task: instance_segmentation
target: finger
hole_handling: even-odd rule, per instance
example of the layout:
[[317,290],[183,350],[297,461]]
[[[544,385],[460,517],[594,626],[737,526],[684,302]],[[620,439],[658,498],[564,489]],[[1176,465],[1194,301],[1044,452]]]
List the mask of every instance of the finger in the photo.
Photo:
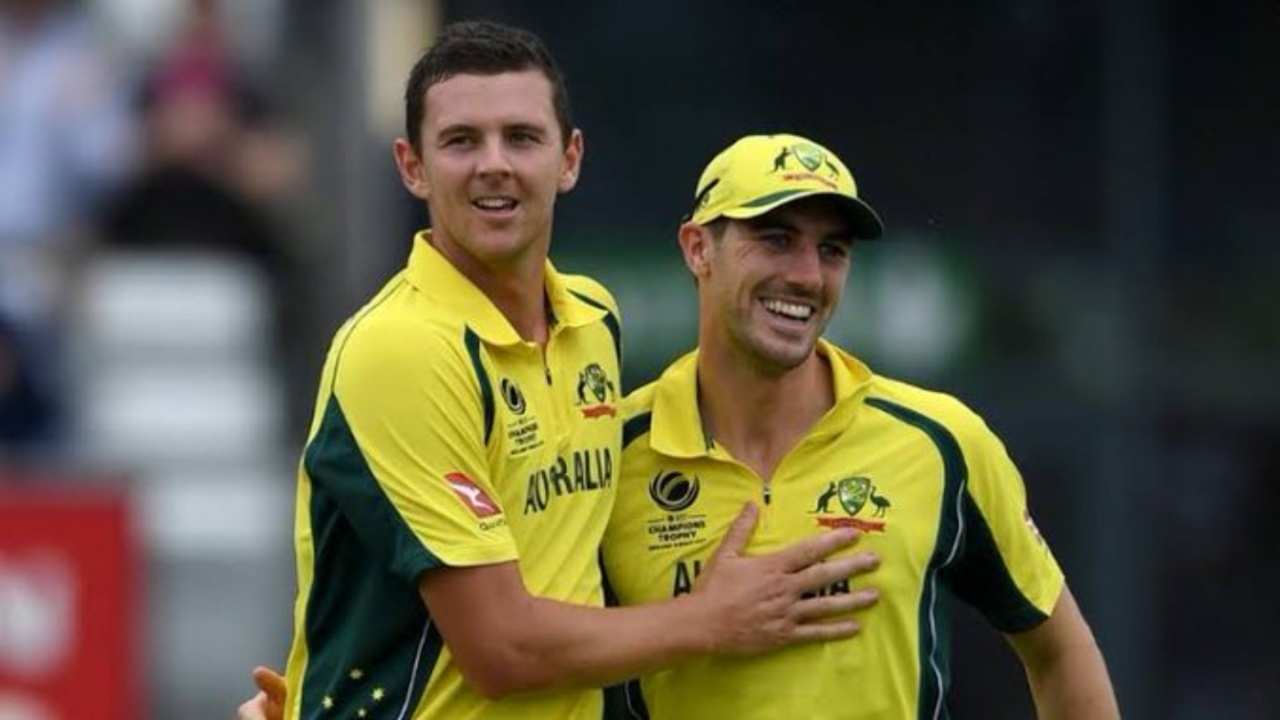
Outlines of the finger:
[[714,557],[729,557],[741,555],[745,549],[754,531],[758,515],[758,509],[755,504],[748,502],[733,521],[716,551]]
[[794,605],[793,618],[800,624],[820,624],[823,619],[833,616],[867,609],[875,604],[879,598],[879,592],[873,588],[864,588],[852,592],[804,599]]
[[872,571],[879,566],[879,557],[873,552],[864,552],[853,555],[831,559],[808,566],[792,574],[795,589],[800,593],[819,590],[833,583]]
[[802,643],[826,641],[847,638],[857,634],[861,629],[861,625],[856,620],[843,620],[839,621],[798,625],[792,630],[791,643]]
[[859,532],[852,528],[841,528],[798,541],[774,553],[786,571],[793,572],[822,561],[827,556],[836,551],[851,545],[858,539]]
[[262,666],[254,667],[252,674],[255,685],[268,696],[272,702],[283,705],[287,697],[287,685],[284,677],[272,669]]
[[268,700],[265,692],[259,692],[251,699],[241,704],[237,711],[237,720],[268,720],[265,711],[265,707]]

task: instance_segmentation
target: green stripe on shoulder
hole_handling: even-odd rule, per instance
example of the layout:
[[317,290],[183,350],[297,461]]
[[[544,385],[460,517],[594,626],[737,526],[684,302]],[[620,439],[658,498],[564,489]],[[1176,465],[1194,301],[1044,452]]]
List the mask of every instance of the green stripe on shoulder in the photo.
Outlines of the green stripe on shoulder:
[[868,398],[865,403],[923,432],[937,449],[943,465],[942,496],[938,529],[934,549],[926,570],[918,613],[921,675],[918,702],[918,718],[936,720],[947,717],[945,694],[950,679],[949,622],[939,587],[940,574],[959,557],[964,539],[964,521],[962,503],[967,481],[967,466],[960,447],[953,434],[939,422],[914,410],[882,398]]
[[1017,633],[1029,630],[1044,622],[1048,616],[1033,604],[1018,588],[999,550],[993,534],[980,509],[967,492],[963,500],[965,531],[964,551],[958,561],[944,571],[944,579],[956,596],[978,609],[994,627],[1005,633]]
[[624,421],[622,447],[624,450],[636,439],[649,432],[651,424],[651,412],[646,412]]
[[[354,715],[363,709],[367,718],[395,718],[403,707],[414,707],[419,702],[443,647],[416,589],[415,580],[421,573],[442,563],[422,546],[381,488],[368,465],[337,399],[331,395],[319,428],[304,453],[304,468],[312,482],[309,520],[313,543],[312,583],[306,604],[304,630],[309,655],[300,691],[301,717],[308,720]],[[382,700],[371,704],[375,691]]]
[[618,317],[609,307],[587,295],[570,289],[570,293],[585,303],[606,312],[604,322],[613,338],[619,366],[621,368],[623,355],[622,346],[621,327]]
[[480,351],[481,349],[479,336],[467,326],[464,331],[464,342],[480,387],[484,421],[483,436],[485,445],[487,446],[492,432],[495,415],[494,395],[490,379],[481,359]]

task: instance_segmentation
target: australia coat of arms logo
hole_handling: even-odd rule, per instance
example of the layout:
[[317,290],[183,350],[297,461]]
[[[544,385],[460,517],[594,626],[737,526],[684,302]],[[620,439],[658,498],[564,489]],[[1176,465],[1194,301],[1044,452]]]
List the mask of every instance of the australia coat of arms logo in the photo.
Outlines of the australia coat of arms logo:
[[577,401],[584,418],[612,417],[616,416],[616,388],[604,369],[597,363],[590,363],[580,372],[576,389]]
[[[880,494],[871,479],[863,476],[852,476],[829,482],[827,488],[817,496],[814,508],[809,513],[817,516],[816,521],[822,527],[852,527],[869,532],[884,532],[887,524],[887,516],[892,504],[886,495]],[[870,510],[865,515],[863,510]]]

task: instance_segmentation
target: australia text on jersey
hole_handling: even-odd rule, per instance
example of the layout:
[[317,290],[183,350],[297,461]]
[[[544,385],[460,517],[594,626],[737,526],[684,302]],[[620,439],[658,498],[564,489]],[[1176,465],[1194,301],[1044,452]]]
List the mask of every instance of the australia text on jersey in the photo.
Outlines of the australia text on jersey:
[[524,511],[525,515],[535,514],[544,511],[555,499],[580,492],[597,491],[611,487],[614,479],[614,465],[611,448],[605,447],[572,450],[568,458],[562,454],[548,465],[529,474]]

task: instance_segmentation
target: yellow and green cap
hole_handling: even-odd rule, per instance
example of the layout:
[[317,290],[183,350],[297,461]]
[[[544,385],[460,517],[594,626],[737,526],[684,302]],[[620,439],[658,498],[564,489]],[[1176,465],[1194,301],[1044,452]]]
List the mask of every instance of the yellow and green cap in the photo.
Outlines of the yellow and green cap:
[[688,220],[702,225],[721,217],[740,219],[756,217],[794,200],[817,195],[827,195],[837,200],[852,222],[855,238],[874,239],[883,235],[883,224],[875,210],[858,196],[855,179],[845,164],[834,154],[821,145],[799,136],[787,134],[746,136],[736,141],[712,160],[704,171],[698,183],[694,207]]

